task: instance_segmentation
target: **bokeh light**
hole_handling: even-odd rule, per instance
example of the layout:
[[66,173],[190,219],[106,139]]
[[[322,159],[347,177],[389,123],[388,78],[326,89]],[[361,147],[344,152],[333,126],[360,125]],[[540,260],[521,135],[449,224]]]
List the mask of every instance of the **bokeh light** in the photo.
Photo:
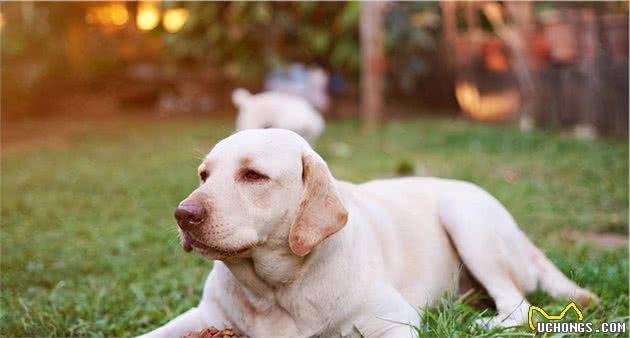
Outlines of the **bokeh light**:
[[90,7],[85,16],[85,21],[89,24],[98,24],[108,28],[114,26],[123,26],[129,21],[129,15],[126,6],[121,3],[114,3],[101,6]]
[[111,17],[111,21],[114,25],[121,26],[127,23],[128,19],[129,19],[127,10],[124,4],[113,4],[110,8]]
[[167,32],[174,33],[178,31],[183,27],[186,22],[188,18],[189,14],[188,10],[185,8],[178,8],[176,9],[169,9],[165,11],[163,18],[163,24],[164,28]]
[[158,26],[160,19],[160,11],[157,4],[154,2],[143,2],[139,4],[136,20],[137,26],[140,30],[149,31],[153,29]]

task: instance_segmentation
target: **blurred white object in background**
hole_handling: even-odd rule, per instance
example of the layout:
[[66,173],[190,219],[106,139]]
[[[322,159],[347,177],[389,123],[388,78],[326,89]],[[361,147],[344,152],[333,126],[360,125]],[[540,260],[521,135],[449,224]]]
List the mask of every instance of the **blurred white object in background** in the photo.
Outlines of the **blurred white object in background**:
[[254,95],[245,89],[239,88],[232,92],[232,101],[239,110],[236,123],[236,127],[237,131],[248,129],[279,128],[291,130],[304,137],[312,146],[323,130],[325,122],[317,110],[305,99],[299,96],[280,92],[265,92]]
[[321,112],[328,110],[330,100],[327,91],[329,76],[326,71],[318,67],[306,68],[303,64],[291,64],[287,69],[282,71],[278,70],[271,72],[267,77],[265,84],[265,90],[290,94],[301,97],[307,100],[310,104]]

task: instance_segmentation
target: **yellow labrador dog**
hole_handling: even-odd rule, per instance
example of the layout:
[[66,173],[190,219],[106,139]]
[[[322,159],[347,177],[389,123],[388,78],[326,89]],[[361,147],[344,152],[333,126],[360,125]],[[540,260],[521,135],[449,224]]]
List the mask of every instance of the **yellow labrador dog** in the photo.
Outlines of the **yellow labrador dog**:
[[487,291],[496,304],[498,316],[488,319],[487,324],[509,326],[527,322],[528,304],[525,293],[539,287],[553,296],[562,296],[585,303],[597,301],[597,296],[568,279],[529,240],[503,206],[488,193],[471,183],[437,178],[419,177],[379,180],[358,185],[336,180],[321,157],[296,133],[281,128],[240,131],[218,143],[198,167],[201,185],[177,206],[175,214],[184,248],[216,261],[205,285],[200,304],[144,337],[174,338],[210,326],[233,326],[239,333],[261,338],[280,337],[413,337],[408,324],[419,325],[419,309],[458,287],[458,277],[463,265]]

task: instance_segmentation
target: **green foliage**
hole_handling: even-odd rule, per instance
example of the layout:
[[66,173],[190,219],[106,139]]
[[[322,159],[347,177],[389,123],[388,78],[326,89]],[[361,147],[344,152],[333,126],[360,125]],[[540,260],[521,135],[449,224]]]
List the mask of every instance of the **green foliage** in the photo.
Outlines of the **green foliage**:
[[[360,68],[360,51],[358,30],[359,20],[359,2],[294,2],[288,3],[266,2],[215,2],[211,3],[187,3],[191,16],[183,30],[177,33],[164,35],[168,54],[176,62],[188,61],[208,63],[217,66],[223,66],[228,76],[242,80],[260,79],[268,69],[294,62],[312,63],[343,74],[352,81],[358,81]],[[427,72],[429,65],[422,59],[421,52],[434,50],[437,44],[435,34],[439,24],[439,5],[435,3],[392,3],[386,15],[386,49],[389,59],[389,66],[397,81],[404,87],[411,87],[413,81]]]
[[341,72],[352,78],[357,78],[359,69],[358,22],[359,2],[291,2],[287,3],[273,2],[190,2],[184,4],[190,10],[190,18],[182,30],[173,34],[165,33],[164,38],[169,56],[176,62],[198,62],[221,66],[229,77],[246,80],[259,79],[271,68],[282,66],[291,62],[298,62],[318,64],[332,70]]
[[[172,213],[175,205],[195,187],[197,163],[216,141],[230,134],[232,123],[208,120],[119,121],[114,128],[88,127],[69,139],[67,145],[2,153],[1,187],[0,336],[133,336],[164,323],[197,303],[204,279],[211,267],[211,262],[184,253],[179,246]],[[381,129],[365,134],[352,122],[330,122],[317,147],[337,178],[355,181],[390,176],[404,163],[422,166],[428,175],[470,180],[484,187],[506,205],[524,230],[565,273],[601,296],[602,305],[585,313],[586,319],[597,322],[628,319],[628,248],[604,250],[596,247],[570,244],[564,235],[566,229],[605,230],[616,224],[628,225],[628,143],[609,140],[583,142],[563,138],[557,134],[538,132],[527,133],[466,122],[440,119],[391,122]],[[428,337],[505,336],[514,332],[527,332],[525,328],[486,331],[471,324],[484,310],[473,309],[453,297],[423,312],[423,325],[417,332]],[[529,298],[533,304],[553,309],[566,305],[566,300],[554,300],[538,292]]]
[[388,59],[389,74],[400,89],[409,94],[415,89],[415,82],[429,71],[430,66],[422,54],[435,50],[438,44],[437,31],[440,25],[439,3],[433,2],[395,2],[390,4],[385,22],[386,30],[385,48]]
[[47,60],[61,57],[64,50],[63,34],[65,26],[70,22],[84,19],[81,7],[57,3],[2,3],[3,18],[6,22],[0,35],[1,42],[0,49],[4,61],[13,61],[20,58],[42,59]]
[[0,32],[0,57],[2,61],[2,90],[5,98],[14,99],[19,96],[24,100],[30,99],[25,97],[38,89],[38,85],[44,80],[59,76],[67,75],[68,65],[65,47],[64,30],[68,23],[75,22],[83,19],[82,10],[79,6],[50,2],[16,2],[10,3],[4,2],[2,6],[2,14],[5,21],[2,32]]

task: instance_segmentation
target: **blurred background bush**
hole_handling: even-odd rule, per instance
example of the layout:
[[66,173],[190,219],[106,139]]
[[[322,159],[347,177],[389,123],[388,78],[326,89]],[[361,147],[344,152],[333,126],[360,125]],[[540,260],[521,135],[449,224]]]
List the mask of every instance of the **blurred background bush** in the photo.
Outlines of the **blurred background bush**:
[[[414,115],[459,115],[487,122],[504,121],[518,123],[524,130],[537,126],[567,129],[578,136],[590,138],[600,134],[626,136],[628,131],[628,2],[577,3],[527,2],[408,2],[392,3],[322,2],[113,2],[25,2],[3,3],[1,11],[2,93],[2,117],[6,120],[45,115],[66,114],[87,117],[102,114],[198,114],[218,117],[233,114],[228,93],[238,85],[261,91],[271,74],[296,64],[323,70],[327,76],[327,93],[333,100],[326,117],[363,118],[376,121],[391,117]],[[67,107],[83,107],[79,113]],[[376,97],[371,104],[366,97]]]

